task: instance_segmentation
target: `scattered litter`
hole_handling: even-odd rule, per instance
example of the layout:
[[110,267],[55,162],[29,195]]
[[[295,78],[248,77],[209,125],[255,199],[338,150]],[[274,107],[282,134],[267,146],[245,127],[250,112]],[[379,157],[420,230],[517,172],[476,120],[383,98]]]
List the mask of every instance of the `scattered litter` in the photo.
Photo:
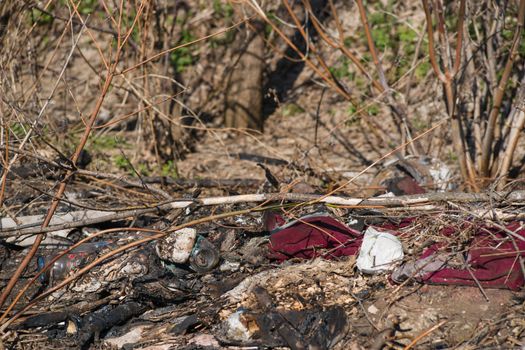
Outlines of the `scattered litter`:
[[157,241],[156,248],[157,255],[163,260],[175,263],[183,263],[187,262],[192,252],[193,247],[194,247],[197,235],[197,231],[193,228],[184,228]]
[[219,263],[220,257],[218,250],[214,245],[205,238],[201,236],[199,236],[196,243],[191,252],[189,259],[190,265],[193,270],[200,273],[204,273],[210,271],[216,267]]
[[525,171],[525,141],[522,134],[525,123],[524,25],[525,1],[393,1],[221,1],[217,0],[85,1],[0,0],[0,127],[0,349],[212,350],[519,349],[525,350]]
[[[53,263],[52,267],[40,276],[40,281],[44,283],[49,283],[53,284],[57,281],[64,279],[70,272],[81,267],[94,258],[98,252],[104,248],[109,246],[109,242],[102,241],[98,242],[93,242],[85,243],[73,249]],[[49,252],[47,256],[41,255],[37,257],[38,270],[42,270],[50,260]]]
[[[156,244],[156,251],[158,256],[167,263],[181,264],[188,263],[194,271],[202,273],[210,271],[218,265],[220,258],[219,250],[210,242],[202,236],[197,236],[197,231],[193,228],[184,228],[175,232],[160,240]],[[177,268],[174,266],[169,266],[170,269]]]
[[365,273],[372,274],[393,269],[394,263],[401,261],[404,257],[402,244],[396,236],[388,232],[380,231],[373,227],[368,227],[365,232],[361,247],[357,258],[356,265],[361,272]]
[[[252,337],[255,331],[259,330],[253,322],[251,322],[244,316],[245,312],[241,310],[230,315],[226,320],[223,325],[224,329],[224,334],[226,338],[231,340],[241,342],[245,342],[249,341]],[[251,324],[252,327],[250,327],[250,322]]]
[[[348,334],[375,332],[369,321],[377,322],[385,310],[385,296],[379,296],[378,291],[387,291],[384,278],[374,275],[380,272],[390,272],[390,280],[395,283],[414,281],[425,284],[473,286],[477,288],[504,288],[517,291],[525,284],[520,264],[525,252],[525,230],[518,221],[500,229],[489,226],[481,226],[467,221],[458,226],[442,226],[423,241],[418,241],[419,229],[417,218],[406,217],[400,220],[389,220],[379,211],[366,209],[349,213],[339,210],[331,214],[313,213],[288,222],[276,212],[263,213],[263,230],[239,233],[230,228],[219,233],[209,227],[194,228],[183,229],[163,239],[117,255],[92,269],[62,290],[53,292],[46,300],[62,305],[65,311],[46,312],[29,317],[17,324],[18,329],[40,329],[61,339],[74,338],[76,347],[97,343],[100,335],[105,334],[100,341],[106,346],[153,349],[150,345],[163,334],[167,343],[157,344],[157,348],[249,346],[331,349]],[[112,247],[120,246],[123,242],[97,241],[81,245],[59,259],[41,278],[33,293],[38,293],[66,277]],[[36,271],[42,269],[58,249],[56,245],[40,249],[32,265]],[[434,326],[438,313],[429,308],[426,326]],[[108,301],[97,304],[101,296],[108,296]],[[404,244],[411,258],[404,257]],[[399,331],[390,326],[388,335]],[[357,315],[362,318],[360,322],[354,322]]]
[[[276,213],[267,214],[263,217],[267,229],[274,227],[271,231],[268,257],[273,260],[284,261],[293,258],[311,259],[317,257],[332,259],[337,257],[358,255],[356,265],[361,272],[371,274],[394,269],[396,263],[404,259],[403,247],[399,239],[391,233],[369,226],[363,235],[359,232],[348,227],[328,215],[316,214],[305,216],[287,223]],[[446,247],[442,243],[433,245],[424,251],[419,260],[406,263],[393,271],[391,277],[394,282],[401,282],[409,278],[426,283],[473,286],[481,286],[485,288],[507,288],[518,291],[525,283],[523,272],[519,259],[525,257],[525,230],[517,222],[506,227],[506,231],[481,227],[477,231],[473,239],[469,244],[469,250],[460,266],[452,266],[449,258],[446,257]],[[456,231],[450,227],[440,231],[443,237],[452,236]],[[392,229],[399,229],[411,220],[406,220],[401,226],[387,225]],[[513,242],[509,238],[508,231],[517,237]],[[457,253],[450,251],[448,255],[456,257]]]

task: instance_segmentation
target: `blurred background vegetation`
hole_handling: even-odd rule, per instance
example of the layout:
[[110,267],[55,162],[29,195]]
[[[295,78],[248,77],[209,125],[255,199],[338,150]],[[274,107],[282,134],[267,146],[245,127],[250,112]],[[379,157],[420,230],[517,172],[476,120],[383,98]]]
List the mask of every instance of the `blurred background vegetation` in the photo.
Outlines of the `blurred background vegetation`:
[[[525,120],[523,109],[525,43],[523,39],[524,0],[492,1],[384,1],[288,0],[260,4],[254,0],[239,1],[163,0],[139,1],[57,0],[4,1],[0,5],[0,75],[2,146],[28,150],[50,159],[73,156],[94,112],[97,117],[85,145],[93,160],[90,166],[93,170],[121,172],[130,176],[160,175],[178,178],[180,163],[210,136],[216,138],[259,137],[287,127],[288,123],[275,120],[276,116],[295,119],[288,124],[299,125],[304,121],[309,144],[319,146],[318,127],[333,121],[328,138],[334,138],[351,165],[367,164],[398,146],[397,157],[432,157],[447,162],[458,173],[457,182],[466,189],[479,190],[492,186],[503,188],[520,173],[525,157],[519,142]],[[413,141],[415,137],[442,122],[442,126],[430,136]],[[116,62],[119,39],[126,39]],[[108,74],[113,75],[108,90],[103,89]],[[315,128],[305,122],[315,118]],[[11,159],[4,153],[4,167]]]

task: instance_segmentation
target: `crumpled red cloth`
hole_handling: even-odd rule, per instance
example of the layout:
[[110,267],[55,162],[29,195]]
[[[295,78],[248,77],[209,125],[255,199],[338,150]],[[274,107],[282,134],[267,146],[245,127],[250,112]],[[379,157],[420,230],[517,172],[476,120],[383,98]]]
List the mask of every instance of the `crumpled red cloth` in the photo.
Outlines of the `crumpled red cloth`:
[[[525,283],[525,278],[521,269],[519,257],[525,258],[525,228],[518,221],[505,227],[515,234],[513,243],[508,233],[492,227],[478,227],[464,252],[464,263],[453,267],[447,259],[461,253],[453,253],[442,243],[437,243],[427,248],[415,262],[407,262],[392,273],[394,282],[400,282],[408,278],[412,278],[423,283],[453,285],[475,286],[479,283],[484,288],[506,288],[518,291]],[[280,262],[293,258],[309,259],[321,256],[328,259],[358,254],[362,241],[362,233],[352,229],[328,215],[320,214],[303,217],[287,224],[279,214],[272,212],[266,212],[264,218],[265,228],[270,231],[269,258]],[[439,233],[452,239],[459,231],[453,228],[446,228]],[[396,229],[391,224],[388,229]],[[396,227],[406,226],[408,222]]]
[[361,233],[348,227],[330,216],[321,214],[316,215],[306,216],[282,226],[279,226],[283,221],[277,213],[267,212],[264,218],[266,229],[272,232],[270,238],[269,251],[269,258],[275,260],[282,262],[291,258],[298,258],[309,259],[320,256],[329,259],[344,256],[356,255],[361,245],[362,237]]
[[[415,279],[422,282],[434,284],[476,286],[478,282],[482,287],[491,288],[507,288],[513,290],[519,290],[525,283],[525,278],[521,269],[519,257],[525,258],[525,228],[518,223],[513,223],[505,227],[516,235],[513,243],[508,233],[494,228],[482,227],[476,230],[475,235],[469,245],[466,253],[465,264],[457,267],[450,267],[446,263],[437,270],[414,275]],[[419,260],[428,260],[447,253],[447,249],[443,249],[443,244],[434,244],[423,252]],[[457,233],[453,230],[445,229],[441,234],[448,236]],[[522,236],[523,240],[518,238]]]

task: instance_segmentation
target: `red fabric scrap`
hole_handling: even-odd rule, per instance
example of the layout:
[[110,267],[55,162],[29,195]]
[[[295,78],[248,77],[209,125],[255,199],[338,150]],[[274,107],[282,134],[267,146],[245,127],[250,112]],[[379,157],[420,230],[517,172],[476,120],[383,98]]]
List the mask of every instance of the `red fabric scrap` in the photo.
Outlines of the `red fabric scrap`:
[[[361,245],[362,235],[359,231],[355,231],[331,217],[326,215],[311,215],[291,222],[274,230],[270,237],[269,254],[269,258],[282,262],[283,261],[292,258],[297,258],[310,259],[315,257],[322,256],[328,259],[344,256],[356,255]],[[273,220],[267,220],[271,223],[276,222]],[[273,212],[273,215],[279,215]]]
[[[470,244],[466,259],[466,266],[460,268],[444,267],[437,271],[418,276],[416,279],[422,282],[436,284],[477,286],[476,279],[482,287],[491,288],[507,288],[513,290],[519,290],[525,283],[525,279],[520,266],[519,256],[525,257],[525,241],[514,237],[516,248],[507,233],[491,228],[484,228],[477,231],[475,236]],[[424,251],[420,259],[424,259],[433,255],[445,253],[438,243]],[[525,239],[525,230],[517,222],[506,227],[517,235]],[[447,235],[451,232],[447,230],[443,235]]]

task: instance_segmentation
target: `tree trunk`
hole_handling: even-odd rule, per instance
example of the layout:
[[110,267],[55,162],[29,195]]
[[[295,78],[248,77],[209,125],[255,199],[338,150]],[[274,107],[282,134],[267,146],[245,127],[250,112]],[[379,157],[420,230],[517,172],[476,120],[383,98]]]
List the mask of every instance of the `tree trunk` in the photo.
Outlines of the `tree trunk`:
[[[244,128],[262,131],[263,129],[262,101],[263,97],[262,88],[262,83],[264,63],[263,59],[265,43],[262,36],[255,32],[250,32],[241,43],[238,52],[238,59],[234,67],[229,80],[226,99],[225,126],[231,128]],[[257,23],[253,26],[259,31],[263,27],[262,23]]]

